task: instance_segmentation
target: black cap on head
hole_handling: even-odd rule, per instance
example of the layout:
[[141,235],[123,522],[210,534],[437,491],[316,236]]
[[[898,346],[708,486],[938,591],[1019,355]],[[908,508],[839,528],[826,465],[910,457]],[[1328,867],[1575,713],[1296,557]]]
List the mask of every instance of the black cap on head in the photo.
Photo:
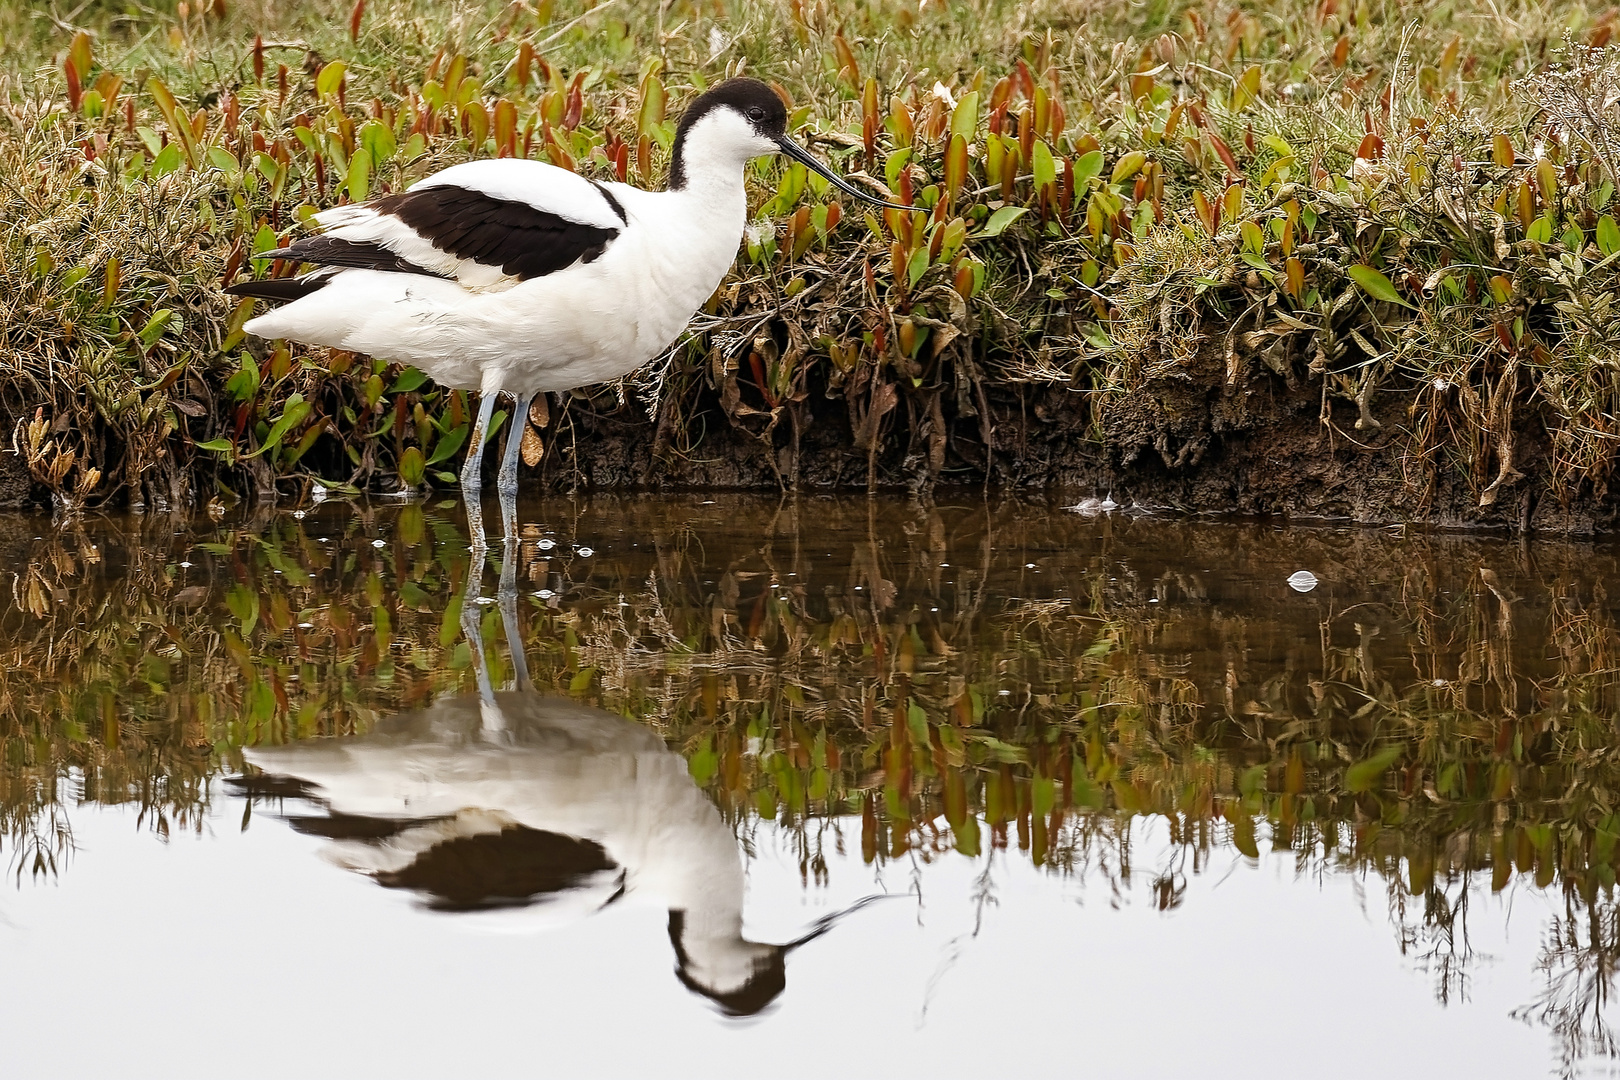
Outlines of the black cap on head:
[[686,180],[683,164],[683,151],[686,134],[695,123],[719,107],[732,109],[752,123],[762,137],[778,142],[786,134],[787,110],[785,103],[773,88],[761,81],[749,78],[734,78],[721,83],[706,91],[690,104],[678,121],[674,143],[669,185],[673,189],[684,188]]
[[786,988],[785,962],[788,947],[773,947],[757,961],[752,973],[743,985],[729,991],[721,991],[702,983],[693,977],[688,970],[690,963],[683,941],[685,912],[673,909],[669,914],[669,936],[677,958],[676,974],[681,983],[689,990],[712,1000],[726,1017],[743,1018],[757,1015],[773,1002]]
[[760,137],[775,144],[776,150],[803,164],[823,177],[843,192],[873,205],[908,212],[924,209],[891,202],[855,187],[816,158],[787,134],[787,105],[775,90],[765,83],[750,78],[736,78],[719,84],[698,97],[679,119],[674,143],[669,183],[670,190],[680,190],[686,186],[687,178],[684,166],[684,148],[687,135],[691,128],[705,116],[721,108],[732,110],[752,124]]

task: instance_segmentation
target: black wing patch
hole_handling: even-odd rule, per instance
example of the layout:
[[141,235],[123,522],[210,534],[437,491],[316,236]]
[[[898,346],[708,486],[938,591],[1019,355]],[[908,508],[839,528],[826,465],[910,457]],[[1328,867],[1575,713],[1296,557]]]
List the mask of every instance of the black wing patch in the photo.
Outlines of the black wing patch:
[[444,840],[416,856],[406,868],[375,874],[375,880],[384,887],[411,889],[426,894],[427,905],[434,910],[453,911],[526,906],[585,885],[595,873],[616,869],[617,864],[593,841],[511,824],[496,834],[481,834]]
[[318,235],[304,238],[285,248],[266,252],[256,257],[286,259],[294,262],[336,267],[369,269],[396,272],[443,276],[409,261],[395,252],[376,242],[351,240],[329,235]]
[[598,181],[590,180],[592,186],[600,193],[604,200],[614,212],[621,222],[627,224],[628,220],[625,212],[617,199],[608,188]]
[[[438,249],[458,257],[501,268],[504,274],[523,280],[546,275],[580,262],[590,263],[601,255],[620,230],[573,222],[520,201],[498,199],[478,191],[450,185],[439,185],[384,197],[370,204],[378,213],[394,215]],[[608,201],[621,214],[615,200]]]

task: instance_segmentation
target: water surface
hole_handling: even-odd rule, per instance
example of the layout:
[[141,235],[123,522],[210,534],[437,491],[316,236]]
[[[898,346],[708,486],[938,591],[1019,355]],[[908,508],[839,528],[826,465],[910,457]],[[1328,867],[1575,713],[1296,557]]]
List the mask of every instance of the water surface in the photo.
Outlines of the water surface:
[[0,1033],[12,1075],[826,1075],[828,1070],[966,1076],[1042,1067],[1111,1076],[1246,1075],[1270,1063],[1329,1077],[1424,1069],[1489,1076],[1608,1074],[1617,1059],[1608,998],[1620,934],[1613,889],[1620,791],[1620,603],[1608,593],[1620,560],[1604,545],[1074,514],[1053,503],[646,497],[526,502],[520,551],[472,567],[459,504],[289,506],[242,519],[0,520],[0,560],[11,594],[0,628],[0,951],[7,975]]

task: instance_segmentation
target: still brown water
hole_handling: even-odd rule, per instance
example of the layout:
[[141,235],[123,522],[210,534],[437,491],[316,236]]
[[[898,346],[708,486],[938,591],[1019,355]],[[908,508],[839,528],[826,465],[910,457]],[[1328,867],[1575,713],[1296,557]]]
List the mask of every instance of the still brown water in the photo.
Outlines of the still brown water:
[[6,1076],[984,1075],[1043,1067],[1108,1076],[1247,1075],[1270,1064],[1325,1077],[1428,1070],[1484,1076],[1610,1075],[1620,1057],[1611,992],[1620,951],[1614,865],[1620,832],[1620,552],[1604,545],[1074,513],[1044,502],[640,497],[525,503],[521,551],[471,572],[460,504],[305,505],[238,520],[0,518],[0,866]]

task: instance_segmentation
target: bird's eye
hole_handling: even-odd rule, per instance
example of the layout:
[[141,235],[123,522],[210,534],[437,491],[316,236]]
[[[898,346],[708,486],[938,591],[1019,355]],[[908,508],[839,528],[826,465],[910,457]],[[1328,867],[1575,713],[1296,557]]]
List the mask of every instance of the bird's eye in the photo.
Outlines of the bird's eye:
[[761,107],[755,106],[749,109],[747,114],[750,120],[757,122],[763,121],[765,117],[765,112]]

